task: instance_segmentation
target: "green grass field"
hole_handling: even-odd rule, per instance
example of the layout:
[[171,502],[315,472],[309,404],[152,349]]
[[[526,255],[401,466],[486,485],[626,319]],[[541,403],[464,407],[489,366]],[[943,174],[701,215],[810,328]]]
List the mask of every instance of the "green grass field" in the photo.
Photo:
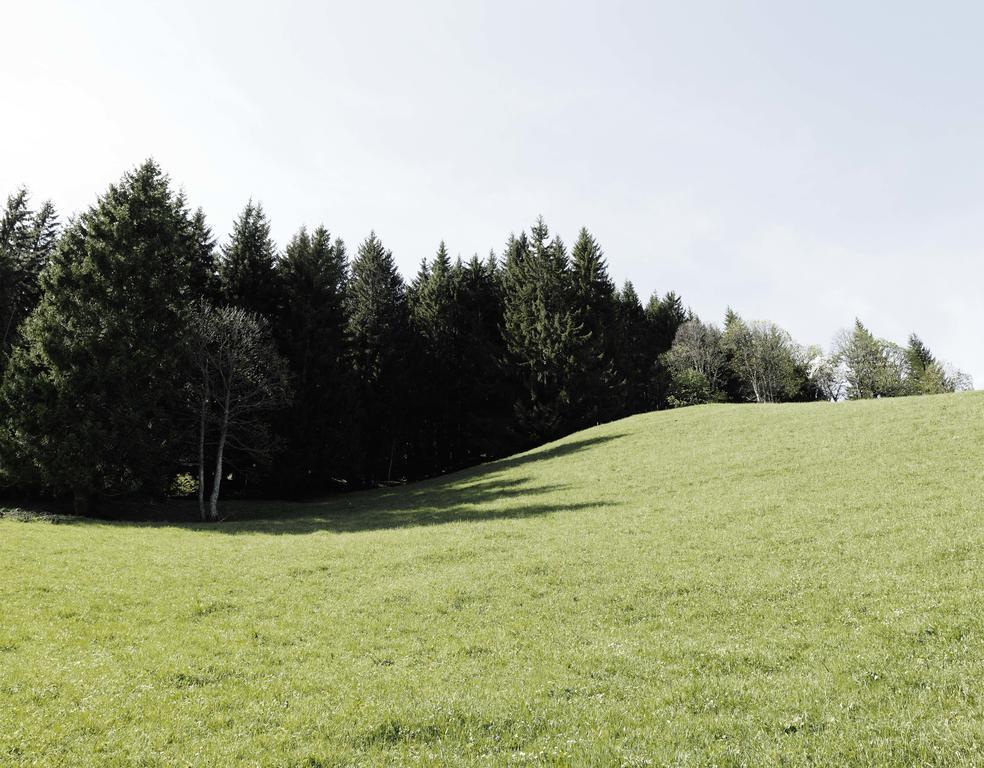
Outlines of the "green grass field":
[[126,766],[561,765],[973,765],[984,755],[984,393],[837,404],[707,406],[643,415],[589,430],[523,455],[424,483],[339,497],[323,503],[229,505],[239,522],[205,525],[0,520],[0,765]]

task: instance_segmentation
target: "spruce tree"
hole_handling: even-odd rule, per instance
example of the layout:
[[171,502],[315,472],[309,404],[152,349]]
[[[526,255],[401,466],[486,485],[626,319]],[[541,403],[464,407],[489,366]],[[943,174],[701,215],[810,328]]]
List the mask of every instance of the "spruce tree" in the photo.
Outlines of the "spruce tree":
[[270,235],[270,224],[261,205],[250,200],[236,221],[228,244],[223,248],[219,271],[219,277],[223,302],[229,305],[237,306],[270,318],[275,317],[281,302],[276,270],[277,254],[276,247]]
[[179,409],[183,321],[181,302],[188,289],[187,217],[182,203],[172,191],[167,177],[153,161],[148,161],[109,187],[93,206],[70,222],[42,276],[43,298],[24,325],[24,343],[13,354],[2,391],[9,417],[6,445],[19,469],[33,471],[41,484],[57,492],[72,492],[78,511],[85,512],[94,493],[161,489],[177,448],[175,415]]
[[648,408],[655,409],[667,407],[671,381],[671,373],[661,362],[672,346],[678,330],[690,317],[680,297],[671,291],[666,293],[662,299],[654,292],[646,308],[646,313],[649,330],[647,337],[647,354],[651,362],[647,394]]
[[408,389],[404,374],[406,369],[409,335],[405,284],[396,268],[392,255],[373,232],[360,246],[353,264],[348,293],[348,325],[352,349],[353,370],[357,378],[361,408],[364,462],[363,460],[362,481],[394,478],[405,468],[406,427],[409,414]]
[[583,364],[588,335],[583,329],[573,304],[571,279],[568,259],[562,240],[549,240],[549,231],[541,216],[531,230],[530,237],[511,238],[507,245],[504,284],[504,338],[521,394],[515,405],[516,418],[525,442],[530,444],[556,437],[570,430],[577,422],[577,415],[573,408],[577,394],[574,389],[578,372]]
[[309,233],[303,228],[292,238],[277,269],[284,301],[274,329],[280,351],[286,357],[293,381],[294,398],[290,408],[277,419],[277,432],[285,447],[274,465],[275,480],[280,490],[291,493],[310,493],[328,488],[332,478],[343,478],[352,471],[355,458],[351,449],[355,428],[353,417],[355,392],[349,359],[345,297],[348,269],[344,243],[338,238],[333,243],[327,230],[321,225]]
[[220,301],[221,295],[216,254],[216,240],[202,209],[198,208],[188,219],[189,227],[187,235],[189,239],[189,263],[188,267],[189,277],[189,297],[191,301],[204,300],[214,304]]
[[460,396],[463,403],[458,430],[460,436],[457,442],[459,465],[507,454],[519,443],[512,425],[515,404],[519,394],[514,388],[514,377],[507,375],[503,330],[503,304],[502,271],[493,253],[482,261],[476,256],[454,270],[458,316],[460,355],[456,372],[460,387]]
[[49,200],[36,211],[31,210],[28,190],[21,187],[7,198],[7,203],[0,221],[0,376],[3,371],[12,348],[19,338],[19,327],[36,305],[40,297],[40,274],[49,260],[57,239],[58,222],[54,207]]
[[625,414],[643,412],[649,407],[647,395],[653,360],[647,349],[649,329],[645,313],[632,282],[626,281],[617,298],[614,338],[614,360],[619,379],[623,384],[621,404]]
[[586,337],[581,354],[581,365],[574,388],[575,406],[580,428],[614,418],[624,410],[625,380],[619,376],[614,364],[617,303],[615,287],[608,275],[606,262],[601,248],[586,228],[582,228],[572,251],[571,269],[573,306]]
[[414,371],[415,393],[415,464],[418,470],[428,473],[447,470],[456,463],[456,426],[460,421],[460,411],[463,406],[460,397],[460,380],[456,372],[460,366],[459,323],[456,302],[456,288],[450,257],[442,240],[431,265],[424,262],[410,292],[409,303],[411,324],[416,338],[416,350]]

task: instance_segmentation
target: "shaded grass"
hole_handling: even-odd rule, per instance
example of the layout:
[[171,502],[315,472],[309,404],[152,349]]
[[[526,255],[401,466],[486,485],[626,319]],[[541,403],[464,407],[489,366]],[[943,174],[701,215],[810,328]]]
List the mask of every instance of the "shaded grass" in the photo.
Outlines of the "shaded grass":
[[974,764],[984,741],[981,543],[984,482],[984,396],[969,394],[832,405],[711,406],[639,416],[584,432],[530,453],[421,484],[349,495],[319,503],[236,504],[223,525],[74,523],[60,526],[0,519],[0,765],[521,765]]

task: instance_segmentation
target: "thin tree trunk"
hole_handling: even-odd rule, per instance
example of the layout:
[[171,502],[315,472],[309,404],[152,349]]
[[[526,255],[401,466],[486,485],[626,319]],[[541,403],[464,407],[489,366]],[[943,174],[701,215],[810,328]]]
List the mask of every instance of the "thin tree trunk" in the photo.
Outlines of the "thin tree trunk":
[[218,512],[217,507],[223,470],[223,457],[224,445],[227,438],[231,389],[231,382],[227,382],[221,425],[216,455],[216,463],[210,500],[210,520],[218,520]]
[[209,389],[207,383],[207,372],[203,377],[205,382],[203,386],[200,416],[198,456],[198,502],[200,514],[203,521],[207,520],[207,515],[205,503],[205,449],[206,427],[207,407],[209,396]]

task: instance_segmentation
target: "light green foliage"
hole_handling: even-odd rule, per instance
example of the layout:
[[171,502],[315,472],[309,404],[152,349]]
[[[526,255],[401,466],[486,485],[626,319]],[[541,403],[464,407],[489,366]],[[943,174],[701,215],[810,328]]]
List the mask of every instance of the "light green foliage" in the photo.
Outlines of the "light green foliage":
[[697,404],[724,399],[724,394],[721,390],[727,371],[727,358],[723,341],[723,334],[717,326],[704,323],[697,318],[692,318],[680,325],[669,351],[662,356],[662,361],[672,375],[669,402],[672,407]]
[[722,340],[722,346],[728,358],[731,372],[737,379],[746,398],[758,402],[779,402],[791,400],[801,388],[797,368],[798,349],[788,333],[773,323],[766,321],[747,322],[729,309]]
[[984,748],[984,524],[984,394],[848,402],[750,406],[714,405],[642,415],[586,431],[517,457],[415,485],[344,496],[319,504],[233,506],[241,522],[213,525],[52,524],[0,520],[0,766],[314,766],[971,765]]

